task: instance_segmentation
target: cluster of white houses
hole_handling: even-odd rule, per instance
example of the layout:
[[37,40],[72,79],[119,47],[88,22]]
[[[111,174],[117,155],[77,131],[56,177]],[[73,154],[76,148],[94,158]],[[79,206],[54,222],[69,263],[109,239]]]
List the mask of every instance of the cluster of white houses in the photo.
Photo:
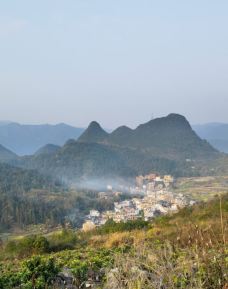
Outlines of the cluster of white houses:
[[138,193],[142,192],[145,194],[156,191],[171,188],[174,182],[174,178],[170,175],[164,175],[163,177],[159,175],[155,174],[150,174],[145,176],[140,176],[136,177],[136,179],[135,183],[136,183],[135,187],[131,188],[130,187],[131,192],[138,192]]
[[175,212],[182,208],[186,206],[192,205],[196,202],[187,198],[182,194],[176,194],[171,191],[171,187],[174,179],[170,176],[165,176],[162,178],[153,174],[144,177],[142,176],[136,178],[136,186],[133,188],[131,188],[132,192],[137,192],[141,193],[142,197],[140,198],[132,198],[132,199],[114,203],[114,210],[106,211],[102,213],[96,210],[91,210],[89,215],[87,216],[83,225],[83,230],[85,231],[90,230],[97,226],[100,226],[106,223],[107,220],[111,219],[117,222],[125,222],[131,220],[135,220],[139,218],[144,218],[144,220],[149,220],[154,218],[158,216],[170,213]]

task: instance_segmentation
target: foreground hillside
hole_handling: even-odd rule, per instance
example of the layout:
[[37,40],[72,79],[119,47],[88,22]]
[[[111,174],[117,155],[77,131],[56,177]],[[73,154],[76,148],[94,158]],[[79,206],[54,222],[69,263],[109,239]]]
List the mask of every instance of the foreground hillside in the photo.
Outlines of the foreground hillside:
[[[228,285],[228,249],[227,245],[228,235],[228,194],[221,199],[217,198],[207,203],[202,203],[190,208],[186,208],[174,215],[159,218],[155,221],[150,223],[138,220],[120,224],[116,224],[111,221],[99,229],[87,233],[75,232],[71,230],[67,230],[44,237],[40,236],[34,236],[23,239],[2,244],[1,255],[2,268],[0,265],[0,288],[38,288],[53,288],[53,284],[58,288],[91,288],[90,285],[94,285],[94,288],[117,289],[185,288],[194,289],[213,288],[225,289]],[[57,285],[56,280],[57,275],[62,277],[66,282],[73,282],[74,285]]]

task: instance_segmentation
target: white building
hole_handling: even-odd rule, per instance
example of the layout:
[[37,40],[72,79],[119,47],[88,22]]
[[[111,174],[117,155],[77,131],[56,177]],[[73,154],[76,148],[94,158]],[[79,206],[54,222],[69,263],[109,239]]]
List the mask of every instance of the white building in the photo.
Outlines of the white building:
[[90,215],[89,213],[90,217],[95,218],[96,217],[100,217],[100,212],[96,210],[90,210]]

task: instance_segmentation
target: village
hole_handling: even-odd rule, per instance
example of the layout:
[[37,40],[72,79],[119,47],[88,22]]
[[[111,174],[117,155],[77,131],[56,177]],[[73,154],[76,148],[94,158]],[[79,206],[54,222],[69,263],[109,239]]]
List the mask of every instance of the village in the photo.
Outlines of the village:
[[[104,225],[107,221],[111,219],[116,222],[125,222],[141,218],[147,221],[162,215],[175,212],[186,206],[191,206],[196,202],[179,193],[174,193],[173,190],[174,179],[172,176],[168,175],[161,176],[156,174],[148,174],[150,175],[136,177],[135,186],[129,188],[131,195],[139,194],[139,197],[114,203],[114,209],[109,211],[101,212],[92,209],[87,217],[86,215],[85,221],[82,227],[83,231],[88,231],[98,226]],[[121,192],[113,192],[113,194],[121,194]],[[99,193],[102,195],[108,194],[104,192]]]

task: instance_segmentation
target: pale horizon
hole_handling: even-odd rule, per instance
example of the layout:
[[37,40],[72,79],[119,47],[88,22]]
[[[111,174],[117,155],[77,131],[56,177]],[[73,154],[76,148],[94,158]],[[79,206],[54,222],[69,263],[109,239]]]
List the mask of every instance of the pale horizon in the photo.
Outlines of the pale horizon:
[[[146,120],[143,122],[139,123],[134,126],[131,126],[124,123],[119,125],[119,126],[113,127],[108,127],[104,124],[96,120],[95,119],[90,121],[86,124],[84,126],[80,126],[76,124],[72,123],[62,122],[64,121],[54,122],[30,122],[32,123],[24,122],[24,123],[19,121],[9,120],[0,120],[0,126],[1,124],[2,123],[7,123],[5,124],[16,123],[22,125],[38,125],[36,126],[43,125],[50,125],[54,126],[62,124],[68,125],[77,128],[81,128],[86,129],[92,121],[95,121],[99,123],[104,130],[110,131],[114,130],[120,126],[125,126],[125,125],[129,127],[130,128],[134,129],[141,124],[148,122],[153,118]],[[226,122],[208,121],[210,122],[194,123],[189,122],[191,126],[201,126],[214,124],[227,125],[228,125],[228,121],[226,124]],[[158,118],[165,117],[168,115],[162,115],[158,116],[156,116],[152,119]]]
[[152,114],[157,117],[174,112],[184,115],[191,124],[214,122],[228,123],[227,105],[228,101],[228,40],[226,36],[228,2],[224,0],[212,1],[208,0],[184,2],[180,0],[174,1],[158,1],[144,0],[140,2],[132,0],[108,2],[103,0],[90,1],[72,0],[65,2],[54,0],[34,2],[27,0],[15,1],[0,3],[0,62],[0,119],[7,119],[21,123],[58,123],[62,122],[79,127],[86,127],[91,120],[96,120],[105,127],[114,128],[123,124],[132,127],[149,120]]

